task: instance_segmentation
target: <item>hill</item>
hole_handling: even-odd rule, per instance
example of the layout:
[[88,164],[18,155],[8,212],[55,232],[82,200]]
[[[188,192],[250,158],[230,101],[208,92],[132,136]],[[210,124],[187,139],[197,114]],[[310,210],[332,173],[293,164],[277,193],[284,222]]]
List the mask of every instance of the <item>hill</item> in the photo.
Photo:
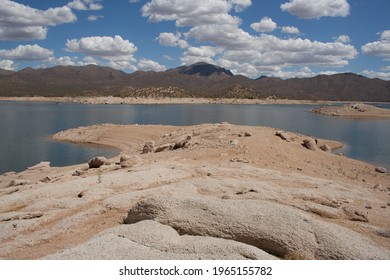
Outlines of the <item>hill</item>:
[[[351,73],[346,73],[331,75],[320,75],[310,78],[296,78],[284,80],[279,78],[267,77],[261,77],[257,79],[250,79],[241,75],[235,75],[229,70],[213,65],[205,63],[198,63],[188,66],[183,66],[162,72],[146,71],[137,71],[130,74],[107,67],[93,65],[83,66],[59,66],[43,69],[26,68],[16,72],[0,70],[0,96],[81,96],[102,95],[131,96],[136,92],[148,97],[150,88],[163,87],[172,87],[180,89],[174,97],[209,97],[218,98],[222,97],[233,98],[264,98],[270,96],[274,96],[278,98],[317,100],[329,100],[350,101],[354,100],[386,102],[390,101],[390,82],[378,79],[371,79]],[[161,96],[167,91],[162,91]]]

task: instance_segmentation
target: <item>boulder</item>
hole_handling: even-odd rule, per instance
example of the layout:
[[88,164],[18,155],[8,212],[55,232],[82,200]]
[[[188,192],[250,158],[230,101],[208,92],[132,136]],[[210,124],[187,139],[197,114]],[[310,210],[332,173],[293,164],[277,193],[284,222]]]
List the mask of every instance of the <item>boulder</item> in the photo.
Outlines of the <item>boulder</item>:
[[309,139],[304,139],[303,142],[303,146],[310,150],[317,150],[317,144],[315,139],[311,138]]
[[90,169],[91,168],[98,168],[103,165],[107,164],[107,159],[104,157],[95,157],[91,159],[90,159],[88,163]]
[[176,260],[180,259],[185,260],[197,260],[201,259],[208,260],[212,259],[229,260],[261,259],[266,260],[276,260],[277,258],[255,247],[231,240],[202,236],[197,236],[181,235],[173,228],[154,221],[142,221],[138,223],[130,225],[123,225],[103,231],[92,238],[88,241],[73,248],[65,250],[61,252],[46,256],[45,259],[55,259],[62,260],[67,259],[78,260],[82,259],[95,260],[116,260],[120,259],[127,260],[154,260],[158,259],[167,260]]
[[145,144],[143,148],[142,153],[142,154],[153,153],[155,149],[155,143],[154,141],[150,141],[146,143]]
[[375,170],[376,172],[383,173],[387,173],[387,169],[383,167],[376,167]]
[[290,139],[292,138],[287,134],[289,133],[282,131],[277,131],[275,134],[275,135],[280,137],[281,139],[286,141],[288,142],[292,141]]
[[320,148],[321,150],[327,152],[331,152],[331,149],[329,145],[325,144],[323,145],[321,145]]
[[234,240],[249,245],[254,246],[277,257],[286,258],[292,254],[297,254],[306,259],[390,259],[390,251],[376,246],[372,241],[358,233],[338,225],[318,219],[307,213],[289,206],[281,205],[273,202],[253,200],[225,200],[208,197],[178,196],[156,196],[139,201],[135,206],[131,208],[125,220],[126,225],[145,220],[153,220],[174,228],[180,235],[205,236]]

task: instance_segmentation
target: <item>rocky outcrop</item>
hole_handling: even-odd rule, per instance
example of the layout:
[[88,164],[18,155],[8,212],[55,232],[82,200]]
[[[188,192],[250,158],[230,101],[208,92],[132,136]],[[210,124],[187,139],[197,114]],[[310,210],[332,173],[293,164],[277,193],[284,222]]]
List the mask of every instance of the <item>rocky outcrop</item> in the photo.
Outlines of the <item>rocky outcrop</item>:
[[130,225],[123,225],[106,231],[94,237],[87,242],[71,249],[45,257],[45,259],[92,259],[99,260],[103,259],[107,260],[114,259],[129,259],[133,260],[142,259],[147,259],[151,260],[160,259],[192,259],[196,260],[203,259],[232,259],[236,260],[245,259],[276,259],[275,257],[257,248],[235,241],[203,236],[199,236],[181,235],[170,226],[163,225],[154,221],[144,221]]
[[126,224],[133,224],[145,220],[154,220],[173,228],[182,235],[205,236],[229,239],[254,246],[280,258],[285,258],[292,254],[297,254],[306,259],[390,259],[390,252],[374,245],[370,240],[346,228],[330,223],[316,219],[302,211],[286,206],[266,201],[256,201],[224,200],[206,197],[187,197],[157,196],[139,202],[131,208],[125,220]]

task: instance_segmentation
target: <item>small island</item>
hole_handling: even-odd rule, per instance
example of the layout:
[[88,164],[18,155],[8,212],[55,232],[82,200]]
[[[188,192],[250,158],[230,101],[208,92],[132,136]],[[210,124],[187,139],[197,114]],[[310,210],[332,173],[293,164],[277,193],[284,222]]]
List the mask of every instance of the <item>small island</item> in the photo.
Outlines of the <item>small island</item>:
[[346,104],[339,106],[325,106],[314,109],[311,112],[318,114],[333,116],[356,117],[369,117],[369,118],[373,117],[380,118],[384,117],[385,118],[390,117],[390,110],[388,109],[380,108],[375,106],[362,103],[354,103]]

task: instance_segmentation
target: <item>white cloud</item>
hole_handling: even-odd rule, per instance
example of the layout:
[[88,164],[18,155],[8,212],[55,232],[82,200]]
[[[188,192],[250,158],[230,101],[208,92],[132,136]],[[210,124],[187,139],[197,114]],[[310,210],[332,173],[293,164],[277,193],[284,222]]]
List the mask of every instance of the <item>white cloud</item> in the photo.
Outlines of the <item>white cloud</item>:
[[377,72],[369,70],[363,70],[361,74],[369,78],[378,78],[384,80],[390,80],[390,72]]
[[96,3],[102,1],[100,0],[73,0],[73,1],[68,3],[67,6],[73,9],[78,10],[100,10],[104,7],[99,3]]
[[377,41],[370,43],[368,43],[363,46],[362,47],[362,52],[367,55],[371,55],[385,57],[385,59],[390,59],[390,30],[385,30],[385,31],[381,33],[380,40],[381,41]]
[[308,19],[324,17],[326,16],[331,17],[345,17],[349,15],[350,6],[347,0],[318,0],[314,1],[302,0],[291,0],[285,3],[280,6],[283,11],[287,11],[292,14],[301,18]]
[[229,0],[229,3],[232,4],[236,12],[240,12],[252,5],[252,1],[250,0]]
[[[133,65],[136,61],[133,55],[137,51],[137,47],[132,43],[128,40],[123,39],[121,36],[117,35],[113,37],[105,36],[86,37],[78,39],[67,40],[66,47],[65,51],[72,52],[77,52],[82,53],[86,55],[95,59],[102,59],[106,61],[106,65],[116,69],[134,71],[138,69]],[[102,64],[101,62],[96,64]]]
[[299,34],[300,32],[298,28],[289,26],[284,26],[281,31],[284,33],[291,34]]
[[99,19],[101,19],[105,17],[102,15],[91,15],[87,17],[88,21],[92,21],[90,22],[97,21]]
[[7,70],[11,70],[14,71],[18,68],[17,67],[14,62],[15,61],[9,60],[0,60],[0,68]]
[[54,26],[66,23],[70,23],[76,21],[76,17],[72,12],[70,8],[66,6],[44,10],[40,10],[8,0],[0,0],[0,40],[22,40],[45,39],[46,37],[49,26]]
[[83,53],[89,56],[108,57],[119,57],[117,58],[132,57],[137,50],[137,48],[134,44],[127,40],[124,40],[121,36],[117,35],[113,37],[105,36],[86,37],[78,39],[67,40],[66,46],[66,50],[70,52],[78,52]]
[[215,61],[213,59],[217,54],[221,52],[221,49],[216,48],[214,47],[206,46],[203,46],[199,47],[190,47],[186,52],[185,51],[181,60],[183,64],[188,65],[198,62],[204,62],[212,64],[215,64]]
[[[303,76],[308,74],[306,67],[314,66],[325,67],[341,67],[349,64],[349,60],[356,57],[358,51],[350,44],[339,42],[321,42],[298,38],[282,39],[275,36],[264,34],[256,36],[252,35],[240,28],[241,19],[230,14],[236,9],[234,5],[241,1],[218,0],[213,1],[209,0],[202,1],[178,0],[150,0],[142,9],[143,15],[148,17],[150,21],[158,22],[163,20],[176,22],[176,26],[188,26],[189,30],[183,36],[186,43],[194,41],[204,46],[185,46],[188,48],[181,57],[181,63],[189,64],[201,61],[217,64],[232,70],[239,74],[244,74],[250,77],[257,77],[262,73],[273,73],[280,76],[298,75]],[[157,39],[161,45],[170,46],[179,46],[178,42],[182,37],[181,32],[175,33],[161,33]],[[278,26],[269,18],[263,18],[263,20],[251,26],[261,32],[272,31]],[[299,34],[298,28],[286,26],[282,28],[282,32],[292,34]],[[242,6],[250,5],[252,1],[242,1]],[[329,1],[320,0],[319,2],[329,4]],[[284,71],[291,68],[298,69],[293,71]],[[338,7],[330,5],[333,11]],[[331,9],[328,4],[327,9]],[[295,1],[290,3],[299,3]]]
[[252,29],[258,32],[270,32],[274,31],[277,27],[277,25],[271,18],[267,17],[263,17],[260,22],[252,23],[250,26]]
[[184,35],[188,38],[192,38],[200,42],[210,42],[214,43],[218,47],[222,47],[228,49],[246,49],[251,48],[251,46],[256,39],[248,33],[239,28],[238,27],[226,24],[227,25],[206,25],[196,26],[190,29],[191,30]]
[[340,43],[347,44],[351,42],[351,40],[349,36],[347,35],[339,35],[341,36],[337,37],[335,41]]
[[143,16],[148,17],[151,22],[158,22],[166,20],[171,20],[175,21],[177,26],[193,26],[209,24],[239,24],[241,20],[237,17],[231,16],[228,12],[234,7],[233,3],[237,6],[239,2],[241,6],[250,1],[238,1],[216,0],[205,0],[201,1],[185,0],[173,0],[169,1],[165,0],[153,0],[141,7]]
[[156,38],[159,42],[160,45],[165,46],[169,46],[173,47],[177,46],[183,49],[185,49],[189,47],[189,45],[185,40],[181,39],[181,33],[179,32],[175,33],[177,34],[171,33],[163,32]]
[[158,72],[161,71],[165,71],[166,69],[166,67],[160,64],[159,63],[152,60],[146,59],[141,59],[138,63],[139,69],[145,71],[154,71]]
[[76,58],[72,58],[68,56],[64,56],[62,57],[57,58],[53,57],[50,57],[46,62],[50,64],[51,65],[55,65],[70,66],[74,66],[79,65],[77,66],[85,65],[77,61],[77,56]]
[[53,51],[48,49],[43,48],[35,44],[36,45],[20,45],[15,48],[10,50],[2,49],[0,51],[0,57],[4,59],[14,60],[29,61],[45,60],[52,56],[53,56]]
[[130,3],[136,3],[140,1],[141,0],[129,0]]

